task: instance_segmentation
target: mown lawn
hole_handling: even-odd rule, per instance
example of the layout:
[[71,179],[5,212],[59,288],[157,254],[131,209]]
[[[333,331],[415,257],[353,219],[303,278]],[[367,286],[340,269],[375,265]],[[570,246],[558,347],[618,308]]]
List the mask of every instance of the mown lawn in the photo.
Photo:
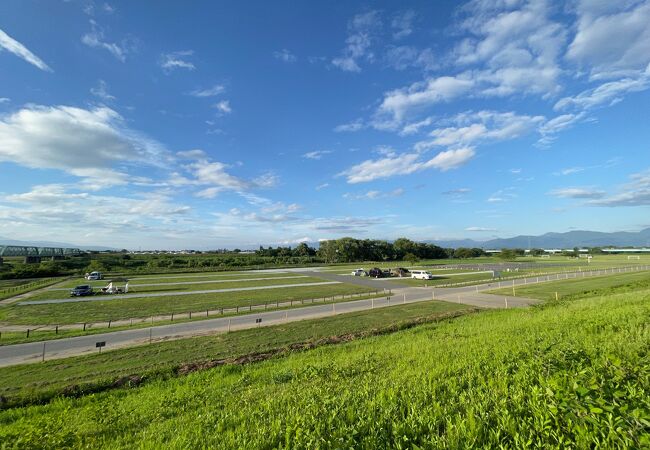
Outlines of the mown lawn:
[[[328,280],[312,277],[297,277],[293,278],[287,278],[263,280],[255,280],[251,281],[243,280],[211,282],[205,282],[186,284],[177,284],[172,282],[156,283],[142,283],[147,285],[141,285],[134,283],[129,285],[129,294],[161,292],[184,292],[204,290],[212,290],[253,287],[323,282]],[[58,285],[56,289],[50,289],[44,292],[31,296],[26,300],[35,300],[62,299],[69,298],[69,290],[59,290]],[[95,292],[95,297],[101,295],[107,295],[99,293],[99,286],[103,287],[108,284],[105,282],[99,285],[93,285]],[[124,286],[124,283],[116,283],[117,286]],[[147,284],[156,284],[151,286]]]
[[219,367],[179,378],[155,381],[133,390],[119,390],[73,399],[61,399],[47,405],[12,409],[0,413],[0,439],[7,447],[216,448],[526,448],[647,448],[650,444],[650,357],[648,353],[650,313],[650,289],[569,300],[531,309],[490,311],[336,346],[328,346],[257,364]]
[[12,324],[53,324],[89,323],[134,318],[144,318],[154,315],[168,315],[172,313],[182,313],[202,311],[208,309],[215,310],[220,308],[245,307],[285,301],[328,297],[346,294],[371,293],[376,291],[366,287],[342,283],[338,284],[281,288],[273,289],[202,294],[174,295],[146,298],[119,298],[119,296],[110,296],[108,300],[54,304],[20,305],[14,304],[0,309],[0,322]]
[[[650,287],[650,271],[642,271],[601,276],[569,279],[522,286],[517,286],[515,292],[516,296],[518,296],[550,301],[555,299],[555,294],[557,291],[559,297],[574,295],[579,293],[585,295],[591,292],[603,294],[608,289],[614,289],[618,292],[627,291],[633,291],[644,288]],[[505,288],[487,292],[502,295],[512,295],[512,288]]]

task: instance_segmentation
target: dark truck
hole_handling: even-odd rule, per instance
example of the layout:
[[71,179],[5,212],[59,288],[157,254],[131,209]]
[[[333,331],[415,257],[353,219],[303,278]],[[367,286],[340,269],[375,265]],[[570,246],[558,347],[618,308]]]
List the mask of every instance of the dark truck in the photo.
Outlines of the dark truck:
[[368,273],[369,276],[375,278],[382,278],[387,276],[386,273],[379,268],[372,268]]
[[86,296],[93,295],[93,288],[89,285],[79,285],[81,286],[77,286],[71,290],[70,295],[70,296],[74,297],[81,296]]

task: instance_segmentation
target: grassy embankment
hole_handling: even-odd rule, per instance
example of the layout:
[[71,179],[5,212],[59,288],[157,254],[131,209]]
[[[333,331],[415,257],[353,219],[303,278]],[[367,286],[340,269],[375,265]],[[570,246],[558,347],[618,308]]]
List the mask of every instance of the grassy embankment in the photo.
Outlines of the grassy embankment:
[[492,311],[335,346],[329,346],[252,365],[219,367],[180,378],[155,381],[133,390],[120,390],[74,399],[60,399],[48,405],[14,409],[0,413],[0,440],[9,446],[147,448],[209,447],[214,448],[435,448],[500,447],[647,448],[650,444],[650,362],[648,354],[650,305],[650,289],[640,281],[631,293],[626,286],[605,288],[600,294],[577,295],[533,309]]
[[183,364],[200,364],[221,359],[268,352],[287,353],[291,345],[298,344],[297,349],[319,344],[320,340],[335,337],[332,342],[342,341],[357,334],[381,332],[409,325],[414,321],[430,321],[449,315],[473,310],[468,306],[442,302],[426,302],[345,314],[320,319],[288,323],[283,325],[236,331],[230,333],[155,343],[154,344],[84,356],[48,361],[44,363],[7,367],[0,369],[0,394],[12,403],[46,399],[57,393],[74,390],[82,392],[112,385],[116,380],[124,376],[135,375],[142,379],[164,378],[175,375]]

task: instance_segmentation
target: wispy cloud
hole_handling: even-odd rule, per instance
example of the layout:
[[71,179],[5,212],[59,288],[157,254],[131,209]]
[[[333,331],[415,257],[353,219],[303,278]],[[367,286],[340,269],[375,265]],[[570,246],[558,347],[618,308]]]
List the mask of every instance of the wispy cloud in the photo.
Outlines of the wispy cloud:
[[458,189],[454,189],[442,192],[443,195],[454,196],[462,196],[467,194],[471,192],[471,189],[467,188],[456,188]]
[[361,72],[361,67],[358,62],[362,59],[369,61],[374,60],[374,55],[370,49],[376,30],[381,27],[381,19],[378,11],[370,11],[365,13],[356,15],[348,24],[348,36],[346,40],[346,46],[343,50],[341,56],[333,59],[332,64],[342,70],[350,72]]
[[212,106],[222,115],[229,114],[233,111],[232,110],[229,100],[222,100]]
[[165,72],[170,72],[176,69],[185,69],[190,71],[195,70],[195,65],[187,59],[194,54],[194,50],[184,50],[169,53],[165,53],[161,55],[160,61],[160,65]]
[[97,86],[91,88],[90,91],[91,94],[105,101],[110,101],[115,100],[115,97],[109,93],[107,83],[103,80],[99,79]]
[[286,63],[292,63],[297,61],[297,57],[287,49],[286,48],[279,51],[274,51],[273,54],[274,58]]
[[90,21],[91,27],[91,31],[83,35],[81,39],[82,43],[93,48],[101,48],[106,50],[112,54],[117,59],[122,62],[125,62],[126,56],[133,48],[127,39],[120,44],[105,41],[104,30],[98,25],[96,21],[91,19]]
[[412,34],[413,30],[413,26],[417,16],[416,12],[412,10],[407,10],[398,14],[392,19],[391,23],[391,27],[393,30],[393,39],[398,40],[402,39]]
[[226,91],[226,86],[219,84],[217,84],[209,88],[203,89],[197,89],[190,92],[189,91],[189,95],[202,98],[205,97],[211,97],[220,95]]
[[318,160],[322,159],[322,157],[328,154],[332,153],[332,151],[330,150],[316,150],[318,151],[313,151],[303,154],[302,157],[307,159]]
[[567,187],[553,190],[549,194],[556,197],[562,198],[585,199],[596,199],[601,198],[605,196],[605,192],[601,190],[597,189],[593,187]]
[[353,132],[358,131],[364,128],[364,125],[362,120],[361,119],[357,119],[357,120],[336,126],[334,129],[335,132]]
[[0,28],[0,47],[10,52],[29,63],[44,71],[52,72],[51,68],[22,44],[11,37]]
[[498,230],[494,228],[482,227],[474,226],[469,227],[465,228],[465,231],[472,232],[494,232],[498,231]]
[[358,194],[347,193],[342,196],[347,199],[366,200],[375,200],[380,199],[395,198],[403,196],[406,191],[402,188],[398,188],[391,191],[386,192],[377,190],[371,190],[364,193]]
[[418,68],[427,71],[432,71],[439,67],[432,50],[428,48],[421,50],[412,46],[391,46],[386,51],[384,59],[388,66],[400,71],[412,68]]
[[588,201],[587,204],[591,206],[621,207],[650,206],[650,170],[630,175],[630,182],[620,187],[617,193],[602,196]]

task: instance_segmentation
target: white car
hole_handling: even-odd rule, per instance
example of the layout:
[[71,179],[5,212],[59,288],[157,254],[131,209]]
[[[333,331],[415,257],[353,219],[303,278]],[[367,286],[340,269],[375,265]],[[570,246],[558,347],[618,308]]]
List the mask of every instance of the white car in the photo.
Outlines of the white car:
[[434,277],[430,272],[422,270],[410,270],[411,276],[411,278],[418,279],[429,280],[434,279]]
[[367,274],[365,270],[363,269],[357,269],[351,272],[352,277],[353,276],[367,276]]

